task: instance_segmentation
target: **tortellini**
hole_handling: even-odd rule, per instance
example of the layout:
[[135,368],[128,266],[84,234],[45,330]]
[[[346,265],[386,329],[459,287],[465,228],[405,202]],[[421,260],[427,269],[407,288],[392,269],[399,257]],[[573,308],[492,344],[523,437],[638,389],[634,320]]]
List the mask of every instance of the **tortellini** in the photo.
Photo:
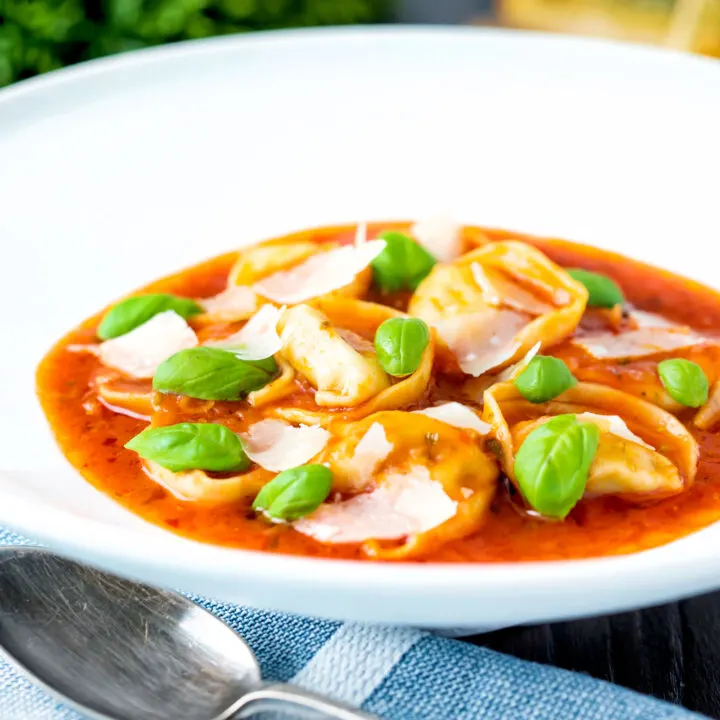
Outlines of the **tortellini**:
[[[494,457],[485,447],[485,441],[475,430],[459,428],[419,413],[388,411],[374,414],[360,421],[334,427],[333,439],[315,461],[325,464],[333,471],[333,489],[343,500],[324,504],[314,513],[295,524],[296,530],[327,543],[361,542],[365,553],[374,557],[402,559],[419,555],[431,548],[474,532],[481,526],[497,487],[498,467]],[[381,541],[393,541],[388,546]]]
[[512,383],[498,383],[485,392],[484,419],[491,424],[501,453],[503,469],[511,480],[515,481],[514,466],[516,453],[531,431],[554,416],[567,413],[576,414],[578,420],[595,424],[600,429],[600,441],[589,475],[585,491],[585,498],[612,493],[637,502],[677,494],[694,481],[698,460],[698,446],[692,435],[674,416],[655,406],[621,391],[591,383],[579,383],[552,401],[536,405],[526,401]]
[[355,333],[338,330],[320,310],[306,305],[300,305],[284,311],[279,327],[282,348],[281,352],[291,365],[316,388],[315,401],[317,405],[325,407],[354,407],[390,386],[390,380],[378,362],[373,344]]
[[146,459],[143,463],[146,474],[154,481],[164,487],[180,500],[206,505],[218,505],[231,503],[254,497],[272,477],[272,473],[260,468],[247,472],[231,475],[227,477],[214,477],[202,470],[194,470],[174,472]]
[[149,418],[153,412],[153,393],[150,381],[127,380],[122,378],[99,375],[95,381],[98,399],[108,408],[138,417]]
[[[201,300],[207,313],[198,317],[197,322],[201,324],[242,320],[249,318],[262,304],[275,301],[273,293],[269,289],[273,286],[281,290],[301,289],[305,286],[314,286],[321,277],[332,289],[318,291],[318,297],[362,297],[367,293],[373,276],[368,261],[353,257],[352,246],[345,246],[345,253],[348,257],[340,261],[340,267],[345,267],[345,261],[357,266],[349,269],[349,280],[340,287],[333,285],[333,276],[338,267],[338,263],[331,263],[325,270],[319,260],[343,247],[334,242],[318,242],[312,239],[313,233],[308,231],[264,242],[241,250],[229,276],[226,290],[214,297]],[[268,286],[267,296],[262,290],[264,283]],[[282,301],[277,304],[292,304]]]
[[524,243],[505,241],[487,244],[462,256],[452,264],[438,264],[417,289],[409,305],[409,313],[421,318],[436,329],[440,341],[439,354],[447,370],[457,369],[476,377],[490,371],[497,371],[517,361],[539,342],[543,348],[557,343],[572,334],[580,321],[587,302],[588,290],[538,250]]
[[273,415],[289,421],[313,424],[327,424],[338,417],[358,419],[380,410],[402,408],[421,399],[428,385],[433,365],[434,345],[432,337],[416,371],[407,377],[395,379],[385,374],[377,359],[373,342],[369,340],[383,321],[403,314],[386,306],[345,298],[325,298],[306,305],[300,305],[286,310],[278,327],[283,344],[280,354],[293,368],[297,375],[305,379],[315,390],[312,403],[301,402],[273,407],[270,411]]

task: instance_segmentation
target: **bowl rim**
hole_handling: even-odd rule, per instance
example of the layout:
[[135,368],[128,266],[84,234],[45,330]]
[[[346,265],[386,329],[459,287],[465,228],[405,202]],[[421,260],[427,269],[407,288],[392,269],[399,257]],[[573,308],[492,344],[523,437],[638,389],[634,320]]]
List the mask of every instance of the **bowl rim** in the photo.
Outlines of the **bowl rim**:
[[263,30],[240,35],[217,36],[158,45],[101,57],[81,62],[18,81],[0,90],[0,105],[58,85],[81,82],[98,74],[122,72],[136,67],[159,62],[170,62],[188,55],[200,55],[226,52],[239,45],[280,45],[287,46],[336,41],[341,38],[348,41],[370,38],[391,42],[398,38],[499,38],[539,45],[561,45],[575,51],[619,51],[635,56],[705,67],[720,71],[720,59],[674,49],[616,39],[561,34],[532,30],[442,24],[432,25],[386,24],[353,25]]
[[[321,573],[333,584],[342,583],[345,588],[366,589],[372,585],[422,591],[427,594],[445,596],[448,591],[475,594],[478,590],[499,589],[518,591],[536,582],[553,585],[560,589],[565,583],[590,582],[594,584],[605,580],[638,582],[638,571],[671,573],[675,581],[696,575],[695,565],[702,563],[708,574],[715,575],[720,568],[720,555],[709,543],[702,552],[694,551],[691,558],[679,555],[667,558],[661,550],[684,539],[680,538],[666,545],[640,552],[594,558],[528,562],[477,563],[405,562],[400,561],[384,562],[297,556],[213,545],[189,539],[142,521],[148,529],[131,530],[77,515],[45,503],[10,495],[3,498],[3,525],[51,545],[54,539],[61,538],[63,546],[81,551],[90,547],[101,550],[104,557],[147,566],[162,563],[163,567],[182,574],[191,565],[203,568],[204,572],[222,572],[224,576],[275,582],[280,574],[294,584],[313,586],[322,580]],[[150,536],[157,556],[149,561],[147,549]],[[32,522],[17,521],[32,516]]]

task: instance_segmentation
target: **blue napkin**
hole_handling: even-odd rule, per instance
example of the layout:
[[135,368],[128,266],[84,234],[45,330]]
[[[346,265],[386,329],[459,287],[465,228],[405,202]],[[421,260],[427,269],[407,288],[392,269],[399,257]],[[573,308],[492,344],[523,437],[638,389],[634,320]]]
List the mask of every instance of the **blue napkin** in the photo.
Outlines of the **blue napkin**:
[[[389,720],[649,720],[700,720],[700,715],[583,675],[523,661],[465,643],[418,630],[326,621],[258,610],[199,598],[193,599],[244,635],[259,659],[265,679],[288,681],[353,704]],[[9,665],[0,660],[0,720],[83,720],[79,714],[61,706],[16,673]],[[0,544],[25,544],[30,541],[0,529]]]

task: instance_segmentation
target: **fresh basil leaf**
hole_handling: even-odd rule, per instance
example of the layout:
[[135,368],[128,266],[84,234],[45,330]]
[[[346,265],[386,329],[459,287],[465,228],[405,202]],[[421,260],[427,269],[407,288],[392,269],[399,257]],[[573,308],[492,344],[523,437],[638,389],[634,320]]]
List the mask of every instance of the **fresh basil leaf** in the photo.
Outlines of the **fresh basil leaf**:
[[277,365],[272,357],[261,360],[249,361],[240,359],[230,351],[218,348],[206,347],[198,347],[179,351],[163,362],[157,369],[153,378],[153,388],[163,393],[172,393],[200,399],[213,400],[238,400],[250,392],[261,388],[268,384],[277,373]]
[[599,429],[595,424],[578,422],[574,414],[557,416],[533,430],[527,437],[516,454],[514,471],[519,488],[529,505],[544,516],[563,519],[582,497],[599,442]]
[[308,515],[320,506],[330,493],[333,479],[332,472],[325,465],[310,464],[283,471],[264,486],[253,502],[253,509],[263,513],[274,520],[291,521]]
[[526,399],[533,403],[542,403],[550,401],[562,393],[576,385],[577,381],[567,366],[561,359],[550,356],[544,356],[538,355],[533,358],[528,365],[513,381],[516,388]]
[[375,346],[378,360],[384,371],[393,376],[400,377],[409,375],[416,371],[421,362],[423,354],[429,342],[430,336],[429,328],[423,320],[416,318],[404,318],[398,317],[388,319],[382,323],[376,332],[375,339]]
[[123,335],[140,326],[159,313],[172,310],[185,319],[203,312],[202,307],[193,300],[169,294],[160,293],[131,297],[113,306],[104,316],[97,330],[97,334],[100,339],[105,340]]
[[212,423],[180,423],[173,425],[146,429],[126,443],[125,447],[137,453],[141,457],[155,462],[165,468],[174,472],[196,469],[219,472],[244,471],[249,467],[250,462],[237,435],[223,425]]
[[373,269],[374,282],[381,290],[392,292],[405,289],[414,291],[422,280],[429,274],[436,262],[435,258],[412,238],[404,233],[392,231],[382,232],[378,237],[386,241],[386,246],[380,254],[375,257],[371,264]]
[[568,274],[576,280],[584,285],[589,294],[588,305],[596,307],[611,308],[619,304],[624,304],[625,300],[624,296],[620,288],[615,281],[607,276],[597,273],[578,268],[567,269]]
[[683,359],[669,359],[658,363],[658,372],[663,385],[671,397],[679,403],[688,407],[697,408],[706,403],[709,395],[709,382],[702,368],[694,362]]

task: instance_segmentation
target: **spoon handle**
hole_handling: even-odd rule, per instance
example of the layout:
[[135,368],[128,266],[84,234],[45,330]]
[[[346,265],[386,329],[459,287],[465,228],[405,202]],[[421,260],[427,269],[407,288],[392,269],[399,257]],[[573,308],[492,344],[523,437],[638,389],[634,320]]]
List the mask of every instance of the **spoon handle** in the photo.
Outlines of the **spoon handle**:
[[304,709],[318,717],[332,718],[336,720],[381,720],[377,716],[354,709],[346,705],[308,691],[300,687],[282,683],[267,685],[244,695],[232,709],[236,714],[223,715],[224,717],[241,718],[248,717],[244,711],[254,714],[258,711],[265,710],[281,710],[283,706],[291,706],[295,709]]

